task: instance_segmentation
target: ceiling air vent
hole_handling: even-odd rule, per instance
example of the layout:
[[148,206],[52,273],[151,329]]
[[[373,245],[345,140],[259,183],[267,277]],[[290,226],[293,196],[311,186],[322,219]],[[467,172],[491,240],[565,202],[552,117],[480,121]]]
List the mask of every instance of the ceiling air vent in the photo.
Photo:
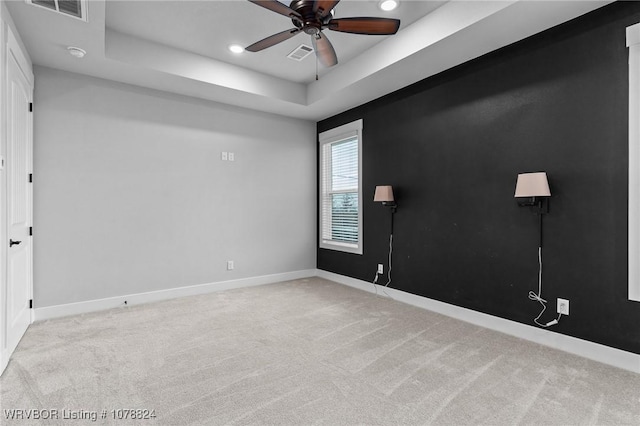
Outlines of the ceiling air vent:
[[30,4],[48,9],[52,11],[60,13],[64,15],[87,21],[87,15],[86,10],[87,4],[87,0],[24,0],[29,4]]
[[307,56],[313,52],[313,48],[309,46],[302,44],[286,56],[289,58],[298,61],[300,61],[307,57]]

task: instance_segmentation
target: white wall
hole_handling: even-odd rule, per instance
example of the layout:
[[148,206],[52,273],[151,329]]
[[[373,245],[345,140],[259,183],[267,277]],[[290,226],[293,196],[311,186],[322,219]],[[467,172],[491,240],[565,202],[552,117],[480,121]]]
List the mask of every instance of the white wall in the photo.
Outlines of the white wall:
[[[36,67],[34,122],[34,307],[43,307],[150,291],[315,268],[316,220],[316,168],[315,123],[255,112],[47,68]],[[221,151],[235,152],[235,162],[221,162]],[[226,271],[226,260],[235,260],[235,271]]]

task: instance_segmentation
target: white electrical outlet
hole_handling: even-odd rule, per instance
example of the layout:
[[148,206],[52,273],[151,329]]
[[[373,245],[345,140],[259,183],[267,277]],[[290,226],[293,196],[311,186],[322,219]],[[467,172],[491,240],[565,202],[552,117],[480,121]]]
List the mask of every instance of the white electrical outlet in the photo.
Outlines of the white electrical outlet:
[[234,261],[230,260],[231,261],[227,261],[227,270],[233,270],[234,268]]
[[229,152],[228,155],[228,161],[233,161],[235,160],[235,156],[233,152]]
[[227,161],[228,159],[228,153],[226,152],[221,152],[221,160],[223,161]]
[[569,315],[569,300],[558,298],[557,299],[557,313],[564,315]]
[[384,272],[384,268],[383,264],[378,264],[377,271],[378,274],[383,274]]

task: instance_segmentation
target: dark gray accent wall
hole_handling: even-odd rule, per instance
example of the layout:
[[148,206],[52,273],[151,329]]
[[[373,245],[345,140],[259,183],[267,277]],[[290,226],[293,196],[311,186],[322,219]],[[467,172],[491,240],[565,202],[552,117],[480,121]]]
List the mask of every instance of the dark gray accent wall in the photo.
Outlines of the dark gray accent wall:
[[393,184],[399,206],[395,218],[392,282],[390,287],[530,325],[541,306],[527,297],[528,291],[537,291],[538,217],[526,208],[518,207],[513,195],[518,172],[547,171],[552,193],[549,214],[544,217],[543,297],[550,301],[548,312],[541,320],[547,322],[555,317],[556,297],[570,299],[570,315],[549,330],[640,354],[640,304],[627,299],[628,86],[628,54],[625,45],[625,28],[640,21],[640,3],[621,1],[373,101],[317,123],[318,133],[362,117],[363,121],[364,255],[354,255],[318,248],[317,268],[372,282],[378,262],[386,264],[391,211],[372,201],[375,185]]

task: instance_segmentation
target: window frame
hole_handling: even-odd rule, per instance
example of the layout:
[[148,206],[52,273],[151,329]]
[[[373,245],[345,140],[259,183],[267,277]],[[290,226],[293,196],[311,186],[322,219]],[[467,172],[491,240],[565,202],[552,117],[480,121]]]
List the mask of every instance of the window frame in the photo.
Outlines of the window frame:
[[[326,131],[319,134],[318,138],[319,144],[319,166],[318,164],[319,188],[318,212],[319,218],[319,233],[318,238],[319,244],[319,248],[332,250],[361,255],[363,254],[363,208],[362,185],[362,139],[363,120],[359,119],[341,126]],[[325,145],[338,143],[354,137],[357,137],[358,169],[357,200],[358,198],[358,242],[354,244],[324,239],[323,236],[325,225],[325,218],[323,214],[324,204],[324,200],[327,193],[344,193],[344,190],[330,191],[325,191],[327,179],[324,166],[325,161],[324,156],[324,149]]]
[[628,299],[634,301],[640,301],[640,23],[626,27],[626,45],[629,51],[629,136],[628,192]]

